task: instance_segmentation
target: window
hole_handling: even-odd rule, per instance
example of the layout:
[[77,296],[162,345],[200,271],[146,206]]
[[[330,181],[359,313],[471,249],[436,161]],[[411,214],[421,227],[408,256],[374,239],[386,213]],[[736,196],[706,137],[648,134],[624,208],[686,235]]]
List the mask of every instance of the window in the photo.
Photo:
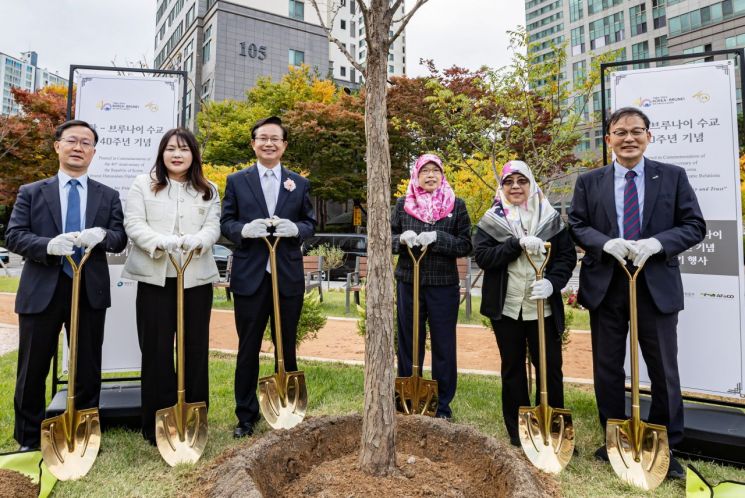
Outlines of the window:
[[394,60],[394,55],[391,53],[389,53],[388,56],[388,60],[389,62],[393,62]]
[[600,12],[609,8],[613,6],[621,4],[624,0],[588,0],[588,15],[591,15]]
[[584,82],[586,77],[586,62],[583,60],[572,63],[573,79],[575,87],[581,86]]
[[657,29],[666,26],[666,19],[665,0],[652,0],[653,14],[653,25],[654,29]]
[[341,20],[340,23],[340,29],[345,30],[346,30],[346,20]]
[[164,14],[168,5],[168,0],[164,0],[160,6],[158,7],[156,15],[156,24],[158,23]]
[[349,2],[350,12],[350,13],[354,15],[356,12],[356,0],[354,0]]
[[189,55],[185,60],[184,65],[184,70],[188,72],[191,72],[193,68],[193,55]]
[[570,22],[574,22],[580,19],[582,19],[583,15],[583,9],[582,5],[584,0],[569,0],[570,18]]
[[647,27],[646,6],[643,2],[642,4],[633,7],[629,10],[630,18],[631,36],[634,36],[648,32],[647,31]]
[[304,62],[304,52],[292,49],[289,49],[289,65],[294,66],[301,66]]
[[205,99],[209,97],[210,84],[210,80],[208,78],[202,86],[201,95],[202,99]]
[[[649,54],[648,41],[645,41],[632,45],[632,60],[636,60],[645,59],[649,58]],[[649,63],[643,63],[641,64],[633,64],[633,69],[649,68]]]
[[624,40],[624,26],[623,11],[600,19],[589,24],[590,48],[594,50],[616,42]]
[[340,74],[342,77],[346,77],[346,67],[344,66],[340,66]]
[[202,55],[203,65],[207,63],[210,59],[211,51],[211,38],[212,26],[210,26],[205,30],[204,35],[205,40],[203,43],[202,51]]
[[304,20],[304,3],[300,0],[289,0],[289,17],[295,19],[300,20]]
[[395,70],[393,65],[389,65],[388,68],[388,70],[389,74],[393,74]]
[[186,25],[187,27],[191,25],[196,18],[195,16],[195,12],[196,4],[195,4],[187,11],[186,18]]
[[354,21],[350,21],[350,36],[353,38],[357,37],[356,36],[356,24]]
[[576,56],[585,52],[584,26],[580,26],[571,30],[571,53]]
[[655,57],[663,57],[669,54],[668,50],[668,46],[667,35],[662,35],[664,36],[656,37],[654,41],[655,45]]
[[356,72],[354,68],[352,68],[354,67],[350,68],[350,82],[355,83],[356,83]]
[[360,50],[359,55],[359,59],[360,61],[364,60],[366,55],[366,51],[364,50]]

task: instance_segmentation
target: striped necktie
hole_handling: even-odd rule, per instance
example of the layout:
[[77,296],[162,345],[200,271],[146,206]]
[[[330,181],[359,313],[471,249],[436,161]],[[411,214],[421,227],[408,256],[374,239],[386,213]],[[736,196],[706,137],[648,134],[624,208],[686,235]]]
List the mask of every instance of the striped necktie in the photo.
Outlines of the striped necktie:
[[635,180],[637,173],[633,171],[628,171],[625,176],[626,182],[624,190],[624,206],[623,229],[623,235],[626,240],[638,240],[640,237],[640,225],[639,206],[637,190]]

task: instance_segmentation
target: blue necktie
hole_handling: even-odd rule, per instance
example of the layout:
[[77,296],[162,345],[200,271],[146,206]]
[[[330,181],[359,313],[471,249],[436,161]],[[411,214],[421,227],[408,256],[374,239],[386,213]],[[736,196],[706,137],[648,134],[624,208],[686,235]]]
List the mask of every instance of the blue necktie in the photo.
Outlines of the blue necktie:
[[[81,183],[75,179],[71,179],[68,183],[69,187],[65,227],[65,233],[81,231],[80,200],[80,195],[77,186]],[[71,278],[73,274],[71,266],[65,257],[63,260],[63,271]],[[74,262],[79,263],[82,257],[82,248],[75,247],[73,257]]]
[[626,182],[624,190],[624,207],[623,228],[624,238],[627,240],[638,240],[640,236],[640,222],[638,196],[635,182],[636,172],[632,171],[628,171],[625,176]]

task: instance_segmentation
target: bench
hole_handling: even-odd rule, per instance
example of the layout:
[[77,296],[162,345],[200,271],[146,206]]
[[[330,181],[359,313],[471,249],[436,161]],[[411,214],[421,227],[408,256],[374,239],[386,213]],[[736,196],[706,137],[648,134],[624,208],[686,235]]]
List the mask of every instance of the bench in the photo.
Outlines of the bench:
[[[360,293],[364,288],[364,280],[367,276],[367,257],[357,257],[356,266],[356,270],[347,274],[347,279],[345,288],[346,294],[345,310],[348,315],[350,312],[351,298],[351,294],[354,293],[355,304],[360,305]],[[471,258],[467,257],[465,258],[458,258],[456,262],[459,274],[460,284],[461,304],[464,300],[466,304],[466,318],[470,319],[472,312],[472,281]]]
[[231,301],[230,282],[232,267],[233,256],[232,254],[227,257],[226,270],[224,278],[221,276],[220,280],[213,283],[213,288],[224,288],[225,290],[227,301]]
[[315,288],[317,288],[319,293],[319,300],[323,302],[322,284],[323,282],[323,256],[303,256],[303,270],[305,277],[305,291],[306,293]]

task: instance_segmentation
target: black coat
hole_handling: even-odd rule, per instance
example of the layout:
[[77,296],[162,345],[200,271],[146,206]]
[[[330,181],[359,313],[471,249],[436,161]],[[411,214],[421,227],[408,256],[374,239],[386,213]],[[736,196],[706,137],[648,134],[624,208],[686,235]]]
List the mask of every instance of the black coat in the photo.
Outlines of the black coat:
[[[15,313],[40,313],[46,309],[52,298],[59,278],[63,257],[47,255],[47,246],[50,240],[63,232],[59,186],[59,178],[55,176],[20,187],[5,236],[8,249],[23,256],[25,260],[15,304]],[[127,243],[127,237],[123,225],[123,213],[118,191],[94,180],[89,177],[87,181],[87,196],[85,228],[100,227],[106,231],[106,236],[102,242],[94,247],[88,260],[83,269],[83,283],[90,306],[95,309],[106,309],[111,305],[109,272],[106,252],[117,253],[123,251]]]
[[[465,203],[462,199],[456,197],[453,210],[449,215],[431,224],[426,223],[406,213],[404,209],[405,198],[398,198],[391,220],[393,254],[399,254],[398,262],[395,272],[395,277],[399,280],[406,283],[413,283],[413,264],[406,246],[400,247],[400,235],[407,230],[412,230],[418,234],[422,232],[437,231],[437,238],[429,247],[427,253],[420,264],[421,285],[441,286],[450,285],[458,285],[460,280],[457,265],[457,258],[467,256],[472,252],[471,229],[471,224]],[[412,250],[415,256],[420,256],[419,247]]]
[[[484,274],[482,291],[481,314],[493,320],[497,320],[501,318],[506,295],[508,279],[508,264],[517,259],[524,252],[517,239],[513,237],[501,244],[482,230],[478,229],[474,240],[475,244],[474,256],[478,265],[484,270]],[[551,307],[552,314],[558,333],[564,333],[564,310],[561,289],[565,287],[576,265],[576,250],[566,227],[548,241],[552,244],[552,254],[544,272],[544,277],[550,281],[553,287],[553,293],[547,301]]]

